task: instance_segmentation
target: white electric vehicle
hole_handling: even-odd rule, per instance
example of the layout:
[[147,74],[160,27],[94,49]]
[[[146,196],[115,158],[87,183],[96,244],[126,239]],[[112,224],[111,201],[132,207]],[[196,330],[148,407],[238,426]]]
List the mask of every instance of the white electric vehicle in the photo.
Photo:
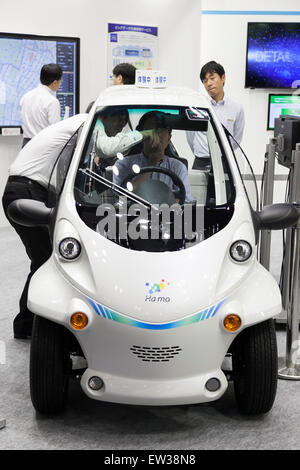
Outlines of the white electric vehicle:
[[[151,405],[175,405],[211,402],[221,398],[232,379],[238,407],[243,414],[267,413],[273,405],[277,383],[277,349],[273,317],[281,311],[281,296],[276,281],[259,263],[256,256],[260,230],[284,228],[296,222],[294,206],[283,204],[269,206],[260,211],[253,204],[248,172],[238,162],[235,146],[203,96],[189,89],[164,86],[160,88],[131,85],[110,87],[100,94],[85,122],[61,153],[49,183],[49,202],[47,206],[38,201],[18,200],[11,205],[10,214],[20,223],[27,225],[46,225],[50,231],[53,242],[53,255],[32,277],[29,292],[29,307],[35,314],[31,345],[30,384],[33,406],[41,413],[61,412],[66,404],[70,377],[79,376],[82,389],[91,399],[126,404]],[[118,140],[120,129],[108,132],[102,119],[105,114],[113,119],[122,114],[127,116],[121,132],[129,138],[137,135],[138,143],[120,146],[112,152],[101,149],[99,136]]]

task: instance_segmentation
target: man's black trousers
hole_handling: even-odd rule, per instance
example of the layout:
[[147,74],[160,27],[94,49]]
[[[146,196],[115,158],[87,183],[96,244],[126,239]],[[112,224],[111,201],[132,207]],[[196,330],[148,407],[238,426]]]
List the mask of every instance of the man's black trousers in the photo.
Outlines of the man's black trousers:
[[24,227],[12,221],[9,216],[7,210],[10,203],[17,199],[31,199],[38,200],[43,202],[47,202],[47,191],[43,186],[36,182],[25,177],[13,176],[8,178],[2,199],[3,208],[6,216],[10,223],[16,231],[24,245],[27,254],[31,261],[30,272],[27,278],[19,303],[20,310],[14,320],[14,333],[19,334],[26,333],[30,334],[33,318],[32,312],[28,309],[27,304],[28,289],[30,280],[35,271],[51,256],[52,248],[49,234],[47,229],[42,227]]

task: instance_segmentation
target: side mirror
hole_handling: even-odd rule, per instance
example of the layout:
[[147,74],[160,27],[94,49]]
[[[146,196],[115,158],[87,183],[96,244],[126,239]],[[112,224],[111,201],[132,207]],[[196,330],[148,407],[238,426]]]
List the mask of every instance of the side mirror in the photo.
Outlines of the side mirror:
[[297,209],[297,205],[286,203],[279,203],[266,206],[260,211],[254,213],[254,221],[255,225],[258,230],[279,230],[287,228],[292,226],[296,224],[298,220],[300,215],[300,211]]
[[44,203],[40,201],[28,199],[19,199],[12,202],[8,207],[8,213],[11,219],[16,223],[20,225],[28,227],[45,226],[50,226],[51,220],[51,216],[54,209],[46,207]]

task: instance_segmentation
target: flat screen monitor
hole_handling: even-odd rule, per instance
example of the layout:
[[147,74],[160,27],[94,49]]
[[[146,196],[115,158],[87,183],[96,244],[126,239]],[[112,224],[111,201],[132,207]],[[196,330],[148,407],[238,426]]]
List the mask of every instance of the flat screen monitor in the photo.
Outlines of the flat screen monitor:
[[268,99],[268,117],[267,130],[273,130],[275,125],[275,119],[282,115],[293,116],[300,117],[300,95],[292,94],[269,94]]
[[290,169],[293,159],[293,151],[296,150],[296,145],[300,143],[300,116],[281,116],[275,119],[274,137],[277,138],[277,151],[278,163]]
[[65,113],[65,107],[69,106],[69,116],[79,113],[79,52],[80,42],[79,38],[46,36],[41,36],[22,34],[0,33],[0,127],[6,126],[15,127],[21,126],[20,99],[25,93],[34,88],[40,83],[40,70],[44,64],[53,63],[60,65],[63,71],[63,80],[56,94],[61,106],[61,118]]
[[296,88],[300,86],[300,23],[248,23],[247,46],[246,68],[245,87],[258,88]]

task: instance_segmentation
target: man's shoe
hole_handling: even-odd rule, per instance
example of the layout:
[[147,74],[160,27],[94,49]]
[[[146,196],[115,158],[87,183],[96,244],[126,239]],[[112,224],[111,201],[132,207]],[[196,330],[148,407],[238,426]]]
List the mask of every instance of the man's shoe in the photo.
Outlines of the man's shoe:
[[13,323],[13,328],[14,338],[17,339],[27,339],[31,338],[32,333],[33,317],[32,315],[32,318],[22,318],[21,314],[18,314]]
[[29,339],[31,338],[32,330],[32,324],[25,323],[24,325],[24,322],[22,326],[22,324],[14,324],[13,328],[14,336],[15,339]]
[[31,331],[29,332],[30,331],[25,331],[23,332],[14,332],[14,338],[17,339],[30,339],[31,337]]

